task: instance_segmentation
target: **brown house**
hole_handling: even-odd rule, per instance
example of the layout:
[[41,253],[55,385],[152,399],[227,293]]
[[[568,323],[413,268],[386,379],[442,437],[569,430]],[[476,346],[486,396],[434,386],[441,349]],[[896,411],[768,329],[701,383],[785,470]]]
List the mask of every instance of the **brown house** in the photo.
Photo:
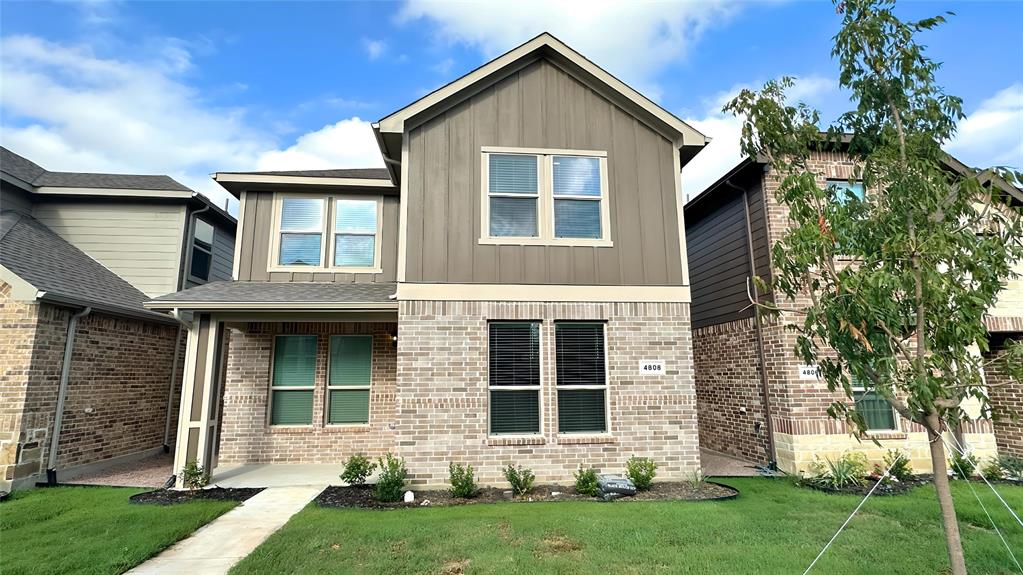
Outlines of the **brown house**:
[[[784,327],[784,321],[757,321],[750,297],[771,297],[772,293],[758,293],[750,277],[771,278],[773,271],[769,249],[781,239],[789,222],[787,208],[774,197],[781,179],[764,164],[748,157],[685,205],[686,239],[692,279],[692,323],[701,446],[756,462],[771,463],[788,472],[804,471],[816,456],[835,458],[847,450],[864,451],[872,461],[880,462],[888,448],[904,449],[920,471],[931,469],[926,433],[921,426],[902,420],[885,399],[870,392],[856,393],[856,401],[880,447],[868,441],[857,441],[843,423],[827,416],[827,406],[845,396],[828,392],[826,384],[817,379],[815,366],[802,366],[794,354],[795,334]],[[1008,336],[1019,336],[1023,330],[1023,282],[1012,280],[987,318],[994,354]],[[811,167],[818,175],[818,183],[850,188],[855,193],[863,194],[862,184],[850,183],[855,165],[843,151],[819,151],[812,154]],[[996,433],[990,420],[975,419],[964,426],[965,440],[975,455],[982,459],[996,454]],[[991,388],[993,404],[1023,410],[1023,387],[1017,382],[1014,386]],[[998,450],[1014,443],[1017,455],[1023,448],[1023,428],[1008,422],[998,427]],[[1023,192],[1000,180],[987,178],[1004,190],[1007,201],[1015,206],[1023,203]],[[964,174],[969,168],[948,156],[946,167]],[[985,374],[990,381],[1005,380],[1004,374],[996,369]],[[978,416],[978,406],[963,406]]]
[[52,172],[5,148],[0,148],[0,492],[31,485],[45,479],[66,481],[93,469],[171,449],[175,438],[170,421],[177,409],[176,381],[180,381],[183,331],[175,317],[142,307],[150,297],[229,276],[234,246],[235,220],[206,199],[167,176]]
[[148,308],[192,312],[179,431],[178,471],[191,459],[218,471],[253,463],[338,463],[351,454],[392,452],[405,458],[416,484],[446,483],[449,461],[472,463],[483,483],[500,483],[502,466],[512,462],[533,468],[539,481],[565,482],[581,464],[619,473],[632,454],[654,458],[662,476],[677,479],[700,468],[690,326],[690,296],[680,192],[680,169],[706,144],[706,137],[546,33],[380,120],[374,128],[387,169],[215,174],[214,179],[241,200],[240,230],[232,278],[154,299]]

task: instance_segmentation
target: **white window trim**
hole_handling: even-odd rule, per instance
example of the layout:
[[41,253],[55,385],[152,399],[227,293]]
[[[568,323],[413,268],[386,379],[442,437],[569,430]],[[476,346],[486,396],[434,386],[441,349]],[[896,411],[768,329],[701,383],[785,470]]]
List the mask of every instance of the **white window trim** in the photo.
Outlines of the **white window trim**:
[[[545,436],[545,415],[543,395],[545,366],[543,322],[527,320],[508,320],[496,319],[487,322],[487,375],[487,432],[488,438],[501,439],[532,439]],[[489,336],[490,326],[494,323],[536,323],[538,327],[539,384],[532,386],[523,385],[513,386],[490,386],[490,376],[489,372],[490,360],[490,341]],[[538,431],[534,433],[512,433],[506,434],[491,432],[491,409],[492,405],[491,394],[495,390],[499,392],[504,391],[536,391],[538,404]]]
[[604,353],[604,385],[566,386],[557,385],[557,363],[556,334],[555,338],[555,401],[557,401],[557,391],[561,389],[571,390],[604,389],[605,407],[605,431],[601,432],[562,432],[558,427],[558,435],[568,437],[612,437],[610,405],[609,367],[607,323],[603,321],[567,320],[555,322],[555,331],[558,323],[568,324],[577,323],[586,323],[601,324],[602,330]]
[[[278,343],[278,338],[282,337],[297,336],[311,336],[317,338],[317,357],[319,352],[319,336],[308,334],[275,334],[273,337],[273,343],[270,355],[269,375],[270,383],[269,392],[267,400],[266,422],[266,426],[276,429],[299,428],[311,428],[315,419],[315,378],[312,386],[274,386],[274,369],[276,350]],[[313,394],[313,401],[311,417],[309,424],[274,424],[272,417],[274,392],[278,390],[285,391],[311,391]]]
[[[326,386],[326,394],[323,402],[324,406],[323,421],[325,427],[335,428],[342,427],[348,428],[353,427],[369,427],[372,422],[372,384],[374,379],[373,374],[373,335],[361,334],[332,334],[328,336],[327,349]],[[332,350],[334,337],[361,337],[370,339],[370,365],[371,369],[370,384],[365,386],[355,386],[345,385],[331,386],[330,381]],[[366,423],[330,423],[330,416],[331,390],[366,390],[370,392],[370,399]]]
[[[376,274],[383,273],[381,262],[383,227],[383,195],[329,194],[275,193],[273,201],[272,228],[270,238],[269,258],[267,264],[267,272],[347,273]],[[323,220],[321,226],[321,257],[319,266],[285,265],[278,264],[281,232],[280,226],[284,198],[321,199],[324,203]],[[334,266],[334,244],[336,208],[337,200],[374,200],[377,205],[377,228],[374,245],[375,249],[373,267]]]
[[[894,406],[890,405],[893,415],[894,428],[888,429],[869,429],[865,431],[866,435],[899,433],[903,432],[900,414],[895,410]],[[867,389],[864,385],[857,382],[851,382],[851,386],[853,393],[853,401],[855,407],[856,399],[856,393],[860,392],[865,393],[870,392],[877,393],[876,391]]]
[[[216,226],[200,218],[196,218],[196,224],[193,228],[190,249],[193,250],[197,248],[210,256],[209,267],[207,271],[207,278],[201,278],[192,274],[191,268],[194,261],[193,255],[189,252],[188,259],[189,270],[186,270],[188,280],[194,283],[205,283],[210,281],[212,274],[214,251],[216,243]],[[202,221],[213,228],[213,236],[208,250],[205,248],[196,244],[196,234],[198,222]]]
[[[486,146],[481,148],[481,212],[479,244],[498,245],[536,245],[594,247],[612,247],[610,219],[609,183],[606,151],[516,148]],[[490,236],[489,158],[490,154],[509,155],[528,155],[537,157],[538,184],[537,229],[538,237]],[[599,160],[601,194],[599,198],[602,237],[597,239],[577,238],[556,238],[554,234],[553,156],[572,156],[595,157]],[[497,194],[501,197],[534,197],[520,194]],[[559,196],[558,199],[576,199],[576,196]],[[586,196],[585,200],[598,201],[596,197]]]

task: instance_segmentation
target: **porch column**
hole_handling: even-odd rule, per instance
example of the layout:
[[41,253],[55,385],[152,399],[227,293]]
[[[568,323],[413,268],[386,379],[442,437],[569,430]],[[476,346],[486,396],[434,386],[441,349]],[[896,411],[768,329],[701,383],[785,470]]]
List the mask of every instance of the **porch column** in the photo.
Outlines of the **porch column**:
[[177,477],[177,487],[182,487],[181,472],[189,461],[194,460],[206,470],[212,472],[213,455],[216,448],[221,366],[224,327],[217,317],[208,313],[196,313],[188,332],[185,367],[182,388],[174,465],[174,472]]

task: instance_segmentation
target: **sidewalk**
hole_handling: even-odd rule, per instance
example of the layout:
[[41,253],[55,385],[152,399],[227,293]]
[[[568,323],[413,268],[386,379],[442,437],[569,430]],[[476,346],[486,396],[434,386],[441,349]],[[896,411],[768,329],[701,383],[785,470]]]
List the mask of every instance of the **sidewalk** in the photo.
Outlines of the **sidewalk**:
[[205,575],[226,574],[232,566],[251,552],[319,494],[327,485],[319,486],[277,487],[268,488],[148,561],[126,573],[138,575],[154,575],[192,573]]

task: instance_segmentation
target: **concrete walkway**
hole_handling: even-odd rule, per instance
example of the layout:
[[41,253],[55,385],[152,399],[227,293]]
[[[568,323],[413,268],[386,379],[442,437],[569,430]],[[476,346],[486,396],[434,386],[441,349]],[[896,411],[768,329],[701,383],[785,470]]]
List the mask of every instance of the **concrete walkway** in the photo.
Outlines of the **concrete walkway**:
[[135,574],[156,575],[189,573],[199,575],[211,575],[226,574],[232,566],[250,553],[318,495],[327,485],[314,486],[278,487],[268,488],[161,553],[126,573]]
[[701,448],[701,465],[704,475],[710,477],[755,477],[760,475],[756,468],[754,463],[737,458],[733,456],[714,451],[706,448]]

